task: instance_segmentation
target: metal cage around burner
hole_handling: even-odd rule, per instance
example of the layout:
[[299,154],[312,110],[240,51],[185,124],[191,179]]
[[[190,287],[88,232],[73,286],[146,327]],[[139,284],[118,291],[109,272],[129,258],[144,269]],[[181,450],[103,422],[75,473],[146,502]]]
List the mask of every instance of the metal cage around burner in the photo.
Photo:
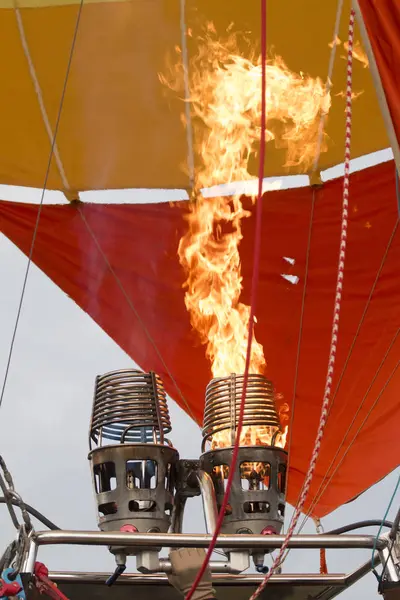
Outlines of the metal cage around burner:
[[[282,433],[275,405],[273,385],[263,375],[251,374],[248,377],[243,425],[237,466],[235,470],[229,504],[227,508],[222,529],[223,533],[279,533],[283,525],[285,506],[287,454],[280,445],[282,441]],[[200,459],[201,468],[209,474],[213,481],[218,507],[222,504],[227,482],[232,464],[232,453],[237,431],[244,380],[244,376],[233,374],[229,376],[214,379],[207,385],[203,429],[203,453]],[[204,452],[208,444],[210,449]]]
[[[234,445],[238,423],[243,388],[244,376],[232,374],[227,377],[214,378],[207,386],[205,404],[203,426],[203,451],[207,441],[214,437],[220,432],[225,431],[229,432],[231,445]],[[275,437],[280,433],[280,424],[276,410],[273,386],[271,382],[262,375],[250,374],[247,381],[246,400],[243,423],[243,427],[268,427],[275,428],[276,433]],[[274,438],[271,445],[274,445]]]
[[145,373],[141,371],[132,369],[125,369],[108,373],[97,377],[96,381],[89,440],[89,446],[103,446],[107,443],[159,443],[164,444],[165,435],[171,432],[171,426],[165,390],[160,377],[153,372]]
[[168,532],[174,500],[175,470],[179,455],[165,436],[172,430],[165,391],[160,377],[153,372],[147,373],[132,369],[111,372],[97,377],[96,382],[89,438],[91,470],[99,515],[99,525],[102,530],[110,531],[128,527],[141,533],[152,532]]

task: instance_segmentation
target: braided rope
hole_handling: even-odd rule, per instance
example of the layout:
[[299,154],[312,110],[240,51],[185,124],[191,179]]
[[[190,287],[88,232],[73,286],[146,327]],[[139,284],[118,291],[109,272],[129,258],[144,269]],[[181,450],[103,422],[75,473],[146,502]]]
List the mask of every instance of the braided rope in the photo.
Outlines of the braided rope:
[[320,574],[326,575],[327,573],[328,575],[328,570],[326,558],[326,551],[323,547],[321,550],[320,548]]
[[265,588],[269,580],[282,560],[283,556],[296,527],[307,497],[313,477],[325,429],[332,390],[332,384],[337,348],[343,284],[347,241],[350,171],[351,140],[352,124],[352,76],[355,13],[352,8],[350,16],[348,38],[347,73],[346,98],[345,158],[343,192],[341,233],[339,258],[331,339],[327,375],[318,429],[314,447],[307,474],[304,482],[299,500],[297,504],[286,536],[269,572],[257,589],[249,599],[256,600]]
[[[328,570],[326,558],[326,549],[321,547],[320,552],[320,574],[324,574],[324,575],[328,574]],[[314,518],[314,521],[316,529],[316,533],[318,534],[322,534],[325,532],[324,531],[323,527],[319,518]]]

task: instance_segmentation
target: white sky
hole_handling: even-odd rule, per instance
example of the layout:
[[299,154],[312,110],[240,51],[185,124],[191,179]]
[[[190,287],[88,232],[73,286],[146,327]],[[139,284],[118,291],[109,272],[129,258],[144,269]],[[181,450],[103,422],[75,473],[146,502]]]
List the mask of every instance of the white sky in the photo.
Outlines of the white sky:
[[[2,423],[1,452],[12,471],[17,489],[28,503],[36,507],[63,529],[96,529],[96,513],[87,458],[88,448],[87,438],[94,381],[97,374],[133,365],[132,360],[70,299],[33,265],[30,274],[7,387],[1,412]],[[0,279],[2,286],[0,301],[0,374],[4,372],[27,260],[7,239],[0,236]],[[56,547],[42,548],[38,557],[52,570],[113,571],[115,562],[106,548]],[[341,508],[322,521],[326,530],[352,521],[382,517],[397,479],[397,473],[393,473],[354,502]],[[169,404],[173,425],[171,438],[182,457],[196,458],[200,451],[200,430],[171,400]],[[327,551],[329,573],[349,571],[372,556],[369,551]],[[317,572],[319,568],[319,552],[293,551],[285,565],[284,572]],[[368,600],[376,597],[376,579],[371,575],[345,593],[346,598]],[[188,532],[203,532],[204,528],[199,499],[188,504],[185,527]],[[6,509],[3,505],[0,509],[0,552],[15,534]],[[25,191],[0,186],[0,198],[36,202],[39,192]],[[108,202],[135,201],[136,192],[127,191],[108,195]],[[363,160],[362,166],[390,158],[391,154],[386,152]],[[371,448],[375,452],[389,452],[388,448]],[[389,516],[393,517],[398,505],[397,500]],[[58,199],[51,193],[46,196],[54,202]],[[86,201],[96,200],[92,194],[87,194]],[[305,531],[314,532],[312,524]],[[333,175],[340,175],[340,166]]]

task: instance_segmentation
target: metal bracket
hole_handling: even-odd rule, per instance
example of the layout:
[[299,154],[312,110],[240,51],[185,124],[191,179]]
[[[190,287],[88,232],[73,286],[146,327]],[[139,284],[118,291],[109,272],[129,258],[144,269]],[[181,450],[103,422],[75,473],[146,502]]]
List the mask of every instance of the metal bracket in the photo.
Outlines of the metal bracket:
[[398,566],[400,565],[400,533],[397,533],[396,536],[392,550],[392,554],[391,552],[393,563]]
[[189,460],[185,459],[183,460],[179,460],[177,464],[177,495],[183,498],[188,498],[195,497],[200,495],[200,489],[196,475],[196,474],[200,467],[199,460]]
[[396,539],[392,541],[388,538],[390,534],[385,534],[381,539],[386,541],[385,546],[380,549],[379,552],[381,562],[384,567],[384,581],[392,583],[400,583],[399,554],[399,544],[398,535],[396,535]]
[[139,572],[144,574],[149,573],[160,572],[160,564],[159,555],[158,551],[150,550],[146,550],[141,552],[137,553],[136,558],[136,567]]
[[237,573],[241,573],[245,571],[249,568],[250,564],[249,551],[245,550],[246,551],[233,551],[229,553],[229,560],[231,571]]

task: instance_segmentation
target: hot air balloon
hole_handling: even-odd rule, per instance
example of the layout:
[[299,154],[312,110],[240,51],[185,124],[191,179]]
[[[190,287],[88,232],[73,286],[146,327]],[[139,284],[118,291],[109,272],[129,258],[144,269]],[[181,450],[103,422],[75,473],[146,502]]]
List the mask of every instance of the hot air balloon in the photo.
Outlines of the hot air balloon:
[[[260,8],[258,2],[172,1],[21,0],[0,6],[1,115],[0,184],[61,191],[65,198],[58,204],[0,201],[0,230],[91,317],[145,372],[156,372],[167,393],[201,426],[207,383],[227,370],[216,366],[218,349],[208,333],[221,316],[198,309],[201,302],[208,302],[224,278],[233,232],[237,234],[230,257],[235,271],[233,307],[248,307],[250,298],[256,220],[254,203],[240,182],[258,177],[260,103],[250,89],[260,90]],[[351,174],[346,256],[332,398],[318,462],[304,508],[313,518],[321,518],[362,493],[398,466],[399,437],[397,433],[400,341],[399,219],[400,119],[399,43],[400,7],[395,0],[324,1],[267,2],[268,65],[266,74],[267,136],[264,169],[265,178],[307,175],[308,186],[266,190],[262,198],[263,208],[255,334],[263,354],[261,370],[274,386],[277,414],[287,430],[286,449],[289,454],[286,501],[297,504],[314,446],[329,359],[342,214],[343,176],[324,182],[324,172],[344,162],[348,92],[348,30],[351,5],[356,15],[352,55],[351,159],[357,159],[391,147],[394,158]],[[209,257],[218,253],[218,243],[207,250],[201,245],[194,195],[207,187],[207,206],[219,206],[219,230],[211,217],[207,240],[227,240],[218,267]],[[88,201],[105,190],[125,193],[123,201]],[[368,452],[374,445],[390,448],[385,454]],[[192,277],[203,259],[201,278]],[[225,214],[226,198],[236,198]],[[237,109],[234,129],[231,116]]]

